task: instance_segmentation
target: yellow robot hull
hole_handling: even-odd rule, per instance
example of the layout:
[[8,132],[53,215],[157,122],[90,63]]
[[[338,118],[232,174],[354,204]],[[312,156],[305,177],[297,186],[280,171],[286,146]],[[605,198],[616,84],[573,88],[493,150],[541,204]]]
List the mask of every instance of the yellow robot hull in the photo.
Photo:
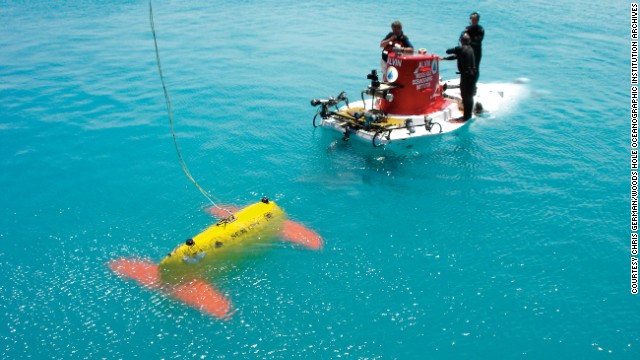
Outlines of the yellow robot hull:
[[257,242],[266,241],[274,238],[283,227],[286,217],[283,210],[273,202],[267,201],[253,204],[246,207],[235,213],[230,217],[223,219],[177,247],[166,257],[160,262],[159,267],[163,269],[183,268],[217,259],[224,259],[231,251]]

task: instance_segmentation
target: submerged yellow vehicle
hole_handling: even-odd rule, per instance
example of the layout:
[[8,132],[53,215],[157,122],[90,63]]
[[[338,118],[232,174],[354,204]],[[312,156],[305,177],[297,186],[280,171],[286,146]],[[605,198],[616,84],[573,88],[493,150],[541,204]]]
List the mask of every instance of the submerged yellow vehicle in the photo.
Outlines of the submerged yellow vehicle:
[[120,258],[109,262],[109,266],[114,272],[122,277],[134,280],[145,287],[158,290],[190,306],[219,318],[228,318],[232,313],[232,304],[228,297],[209,283],[235,264],[253,252],[245,251],[249,246],[279,238],[315,250],[322,248],[323,240],[317,233],[301,224],[287,219],[283,210],[265,197],[261,201],[237,211],[226,210],[215,206],[207,210],[220,220],[197,235],[178,246],[158,264],[143,259]]

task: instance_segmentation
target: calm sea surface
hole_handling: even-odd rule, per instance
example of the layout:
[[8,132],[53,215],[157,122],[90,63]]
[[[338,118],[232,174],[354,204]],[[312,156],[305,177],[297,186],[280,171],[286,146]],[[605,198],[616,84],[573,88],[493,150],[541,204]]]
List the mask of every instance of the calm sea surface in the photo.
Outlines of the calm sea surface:
[[[0,1],[0,353],[2,358],[216,358],[545,359],[637,359],[640,354],[640,297],[630,295],[629,132],[630,3],[585,1],[407,1],[391,6],[372,1],[154,1],[154,19],[164,74],[172,102],[177,138],[187,165],[200,184],[224,203],[247,205],[266,195],[287,210],[288,215],[322,234],[326,247],[317,253],[277,242],[262,256],[251,260],[215,284],[232,299],[236,312],[229,321],[219,321],[113,275],[105,263],[120,256],[160,260],[171,248],[213,223],[203,209],[208,202],[184,176],[175,151],[156,63],[147,0]],[[398,18],[414,45],[441,54],[452,45],[476,9],[486,30],[480,82],[507,83],[522,76],[530,79],[526,96],[493,117],[480,119],[456,133],[373,150],[368,143],[342,142],[338,133],[312,126],[311,98],[334,96],[343,89],[355,100],[368,82],[365,74],[379,66],[379,42]],[[441,63],[442,77],[455,77],[454,62]]]

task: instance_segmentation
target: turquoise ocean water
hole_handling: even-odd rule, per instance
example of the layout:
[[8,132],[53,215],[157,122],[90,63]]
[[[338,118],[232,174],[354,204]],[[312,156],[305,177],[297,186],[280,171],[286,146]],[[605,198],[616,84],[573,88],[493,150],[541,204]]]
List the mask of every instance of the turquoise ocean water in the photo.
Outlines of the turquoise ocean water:
[[[0,1],[0,353],[3,358],[278,358],[481,359],[510,358],[632,359],[640,355],[640,297],[630,295],[629,136],[629,2],[561,1],[409,1],[387,5],[372,1],[154,1],[155,24],[164,73],[173,107],[177,136],[185,160],[198,182],[223,202],[246,206],[266,194],[284,208],[291,217],[318,231],[326,241],[319,253],[277,243],[215,284],[232,298],[236,312],[229,321],[219,321],[113,275],[105,263],[120,256],[160,260],[169,250],[213,222],[203,210],[208,202],[183,175],[173,144],[155,59],[147,1]],[[379,66],[378,42],[399,18],[414,45],[440,54],[452,46],[474,10],[480,11],[486,32],[480,82],[499,83],[529,77],[528,96],[492,118],[481,118],[457,133],[374,150],[366,143],[340,141],[337,133],[312,127],[310,99],[346,91],[354,100],[368,83],[364,75]],[[442,77],[455,77],[454,63],[441,63]]]

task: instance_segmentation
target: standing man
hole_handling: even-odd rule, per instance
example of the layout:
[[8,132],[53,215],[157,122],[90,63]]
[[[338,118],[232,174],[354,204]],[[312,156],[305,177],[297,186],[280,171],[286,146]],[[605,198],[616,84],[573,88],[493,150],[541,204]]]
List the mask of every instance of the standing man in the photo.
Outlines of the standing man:
[[382,71],[383,77],[386,81],[386,66],[388,54],[396,49],[401,52],[406,53],[413,53],[413,46],[406,35],[404,34],[402,29],[402,25],[400,21],[394,21],[391,25],[392,31],[386,35],[380,43],[380,47],[383,48],[382,55],[381,69]]
[[[480,14],[477,12],[473,12],[469,17],[471,24],[465,28],[464,33],[468,34],[470,38],[470,45],[474,52],[475,59],[476,75],[475,82],[477,83],[479,76],[479,67],[482,55],[482,43],[484,36],[484,28],[479,24]],[[474,87],[474,95],[475,93],[475,85]]]
[[461,46],[446,50],[446,53],[451,55],[443,58],[443,60],[452,60],[457,59],[457,65],[460,76],[460,90],[463,106],[463,117],[455,120],[460,121],[466,121],[471,118],[473,106],[473,101],[475,86],[476,72],[474,52],[470,44],[470,36],[465,32],[460,39]]

